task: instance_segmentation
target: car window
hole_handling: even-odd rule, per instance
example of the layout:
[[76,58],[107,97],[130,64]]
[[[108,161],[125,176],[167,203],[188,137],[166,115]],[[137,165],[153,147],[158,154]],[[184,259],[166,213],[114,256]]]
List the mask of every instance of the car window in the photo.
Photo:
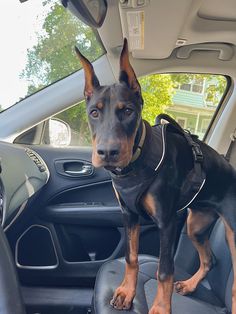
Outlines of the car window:
[[[97,32],[82,22],[63,7],[60,0],[37,0],[22,2],[18,0],[9,0],[1,2],[0,19],[1,47],[0,72],[1,89],[0,98],[0,111],[4,110],[8,108],[24,98],[65,77],[78,70],[81,66],[74,52],[74,46],[77,45],[81,52],[91,61],[93,61],[103,54],[104,50]],[[12,27],[12,21],[14,21],[14,27]]]
[[[143,117],[146,120],[152,125],[154,125],[156,116],[161,113],[167,113],[177,121],[183,128],[188,130],[192,133],[198,135],[201,140],[204,136],[227,88],[227,78],[221,75],[187,74],[182,73],[180,74],[156,74],[148,75],[139,79],[141,86],[144,100]],[[37,134],[36,129],[31,129],[35,132],[29,132],[24,136],[20,136],[14,143],[25,143],[29,144],[33,137],[34,144],[43,144],[55,146],[91,146],[91,137],[87,118],[85,101],[83,101],[67,109],[51,118],[45,122],[45,126],[41,128],[43,135],[36,136]],[[37,137],[41,141],[37,143]]]
[[195,74],[179,73],[181,74],[156,74],[150,75],[140,78],[140,82],[144,99],[144,103],[143,118],[150,122],[153,126],[156,116],[160,113],[167,113],[177,121],[182,127],[199,136],[202,140],[204,136],[227,88],[227,78],[221,75]]

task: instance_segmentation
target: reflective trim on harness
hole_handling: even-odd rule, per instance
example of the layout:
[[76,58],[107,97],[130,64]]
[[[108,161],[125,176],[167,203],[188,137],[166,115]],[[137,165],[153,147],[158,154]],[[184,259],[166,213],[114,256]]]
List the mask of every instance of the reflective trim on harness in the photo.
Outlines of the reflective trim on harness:
[[[201,150],[198,144],[193,141],[188,133],[186,134],[188,135],[183,134],[185,137],[188,143],[191,145],[193,154],[194,161],[195,167],[196,165],[195,163],[201,163],[203,158]],[[161,165],[164,159],[166,150],[166,146],[165,129],[169,122],[168,123],[162,124],[161,123],[161,127],[162,147],[162,155],[160,160],[157,166],[156,165],[155,171],[157,171]],[[202,182],[202,183],[198,190],[187,204],[178,210],[177,209],[177,213],[179,213],[189,206],[195,199],[200,192],[204,185],[206,181],[206,179],[205,178]]]
[[206,181],[206,179],[204,179],[199,189],[190,201],[183,207],[176,212],[179,213],[188,207],[194,200],[200,192],[204,185]]
[[162,151],[162,155],[160,160],[158,164],[155,169],[155,171],[157,171],[162,163],[163,160],[165,155],[165,136],[164,129],[165,125],[163,124],[161,129],[162,141],[162,146],[163,150]]

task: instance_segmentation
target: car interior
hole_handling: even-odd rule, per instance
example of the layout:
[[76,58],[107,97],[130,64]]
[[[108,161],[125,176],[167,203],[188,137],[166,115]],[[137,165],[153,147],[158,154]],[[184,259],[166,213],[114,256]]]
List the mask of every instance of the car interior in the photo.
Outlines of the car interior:
[[[2,10],[10,24],[10,16],[16,17],[16,23],[28,23],[19,35],[15,35],[17,25],[12,32],[0,22],[2,38],[6,38],[9,44],[4,44],[0,64],[2,69],[5,64],[10,74],[11,62],[16,73],[15,58],[16,51],[10,48],[16,39],[15,50],[25,39],[28,61],[23,63],[24,72],[17,73],[17,80],[28,79],[27,90],[13,98],[18,89],[10,75],[1,75],[1,94],[11,99],[5,103],[0,94],[0,209],[1,217],[0,240],[0,314],[86,314],[90,313],[103,314],[123,313],[138,314],[148,313],[156,293],[159,249],[159,231],[149,218],[141,218],[141,226],[139,250],[139,274],[135,299],[130,310],[118,311],[109,304],[114,291],[122,280],[125,267],[125,237],[121,210],[113,190],[109,172],[102,168],[94,168],[91,162],[92,150],[89,131],[86,120],[77,120],[84,105],[84,73],[74,51],[75,45],[83,48],[91,62],[102,85],[111,85],[119,80],[119,59],[124,37],[128,39],[131,63],[145,93],[145,79],[153,75],[176,78],[176,74],[204,75],[203,83],[193,84],[186,81],[175,83],[172,107],[158,107],[152,99],[153,117],[159,113],[159,109],[170,113],[185,128],[198,133],[199,137],[227,159],[236,168],[236,147],[235,143],[236,115],[236,2],[232,0],[177,0],[96,0],[92,1],[60,0],[17,0],[4,2]],[[231,313],[233,272],[230,254],[225,238],[224,224],[218,219],[212,227],[210,240],[216,263],[194,293],[184,296],[173,292],[172,314],[219,313]],[[198,255],[187,235],[186,224],[188,207],[179,213],[175,249],[175,280],[188,279],[199,267]],[[33,14],[38,15],[45,34],[36,28],[39,44],[34,41],[26,41],[24,36],[35,26]],[[187,92],[193,103],[182,106]],[[80,136],[72,127],[79,124]],[[70,41],[71,33],[75,34],[75,41]],[[23,15],[13,14],[18,9]],[[147,107],[146,117],[152,111]],[[71,63],[76,64],[67,71]],[[61,66],[57,72],[55,64]],[[61,52],[62,59],[56,59]],[[204,87],[207,91],[207,97],[203,91]],[[59,23],[59,16],[64,19]]]

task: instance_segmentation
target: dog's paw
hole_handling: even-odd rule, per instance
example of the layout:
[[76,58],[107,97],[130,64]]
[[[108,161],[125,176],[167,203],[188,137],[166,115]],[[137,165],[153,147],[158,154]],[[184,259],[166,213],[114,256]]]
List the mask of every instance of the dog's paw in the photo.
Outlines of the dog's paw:
[[151,309],[149,310],[148,314],[170,314],[171,312],[171,310],[169,306],[168,307],[162,306],[157,306],[153,305]]
[[129,290],[131,289],[124,287],[126,286],[121,286],[117,288],[111,301],[110,300],[110,305],[116,309],[119,310],[128,310],[131,308],[133,299],[135,295],[135,291]]
[[191,282],[190,280],[185,280],[187,281],[178,281],[174,283],[174,288],[177,293],[182,295],[186,295],[191,293],[196,289],[196,285]]

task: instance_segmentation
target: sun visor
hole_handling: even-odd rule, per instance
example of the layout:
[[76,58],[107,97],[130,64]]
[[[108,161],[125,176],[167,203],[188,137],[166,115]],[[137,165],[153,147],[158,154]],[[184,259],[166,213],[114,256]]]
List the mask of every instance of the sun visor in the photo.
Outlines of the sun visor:
[[131,51],[134,58],[157,59],[161,59],[169,57],[173,50],[175,48],[182,44],[186,43],[184,39],[178,37],[180,34],[185,21],[191,7],[192,1],[188,0],[180,0],[176,1],[170,0],[127,0],[129,1],[120,0],[120,4],[119,6],[122,26],[123,36],[128,38],[129,42],[129,50]]

